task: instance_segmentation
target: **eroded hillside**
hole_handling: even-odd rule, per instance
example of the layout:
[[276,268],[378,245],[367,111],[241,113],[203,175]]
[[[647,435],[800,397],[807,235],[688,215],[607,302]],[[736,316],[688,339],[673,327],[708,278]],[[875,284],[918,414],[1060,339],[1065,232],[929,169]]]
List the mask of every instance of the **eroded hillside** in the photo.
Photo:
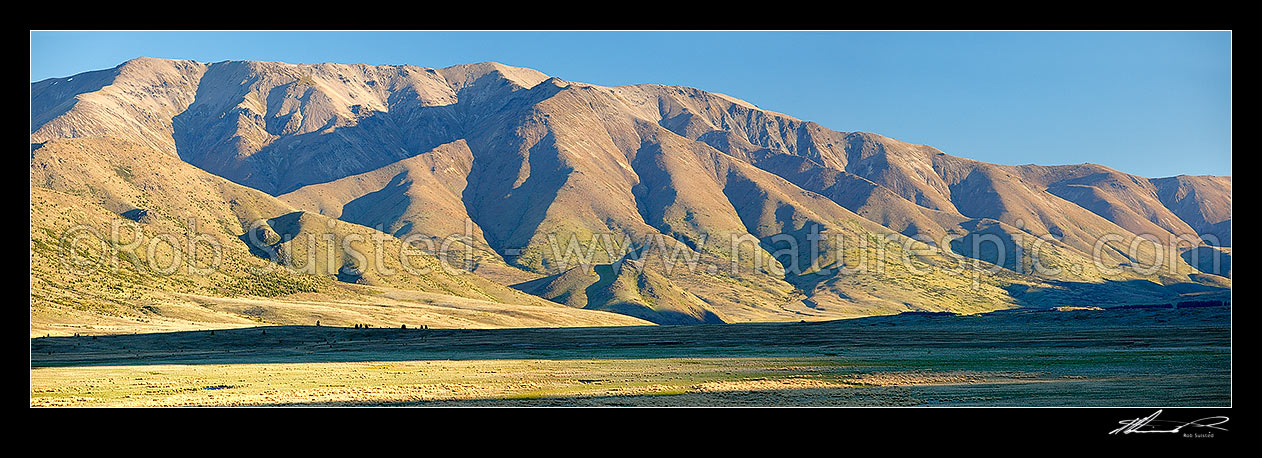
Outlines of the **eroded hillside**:
[[[230,61],[210,64],[141,58],[112,69],[32,83],[32,142],[45,143],[32,153],[32,214],[73,214],[99,225],[139,208],[166,222],[162,214],[194,208],[222,236],[265,241],[235,245],[241,266],[272,262],[289,236],[356,233],[384,237],[389,252],[409,245],[469,253],[448,266],[471,267],[474,273],[387,277],[376,272],[398,268],[395,258],[333,250],[332,262],[318,261],[318,287],[332,292],[356,284],[438,293],[495,303],[612,311],[661,323],[825,319],[915,311],[977,312],[1016,307],[1160,302],[1181,293],[1225,291],[1230,288],[1230,177],[1144,178],[1092,164],[1065,166],[1003,166],[975,161],[870,133],[835,131],[725,95],[685,87],[654,85],[607,87],[562,80],[528,69],[485,63],[441,68]],[[50,297],[65,287],[52,272],[32,276],[48,283]],[[71,220],[40,222],[50,238]],[[73,148],[94,151],[91,157],[69,155]],[[152,290],[184,290],[159,282]],[[246,221],[265,220],[264,227],[246,227]]]

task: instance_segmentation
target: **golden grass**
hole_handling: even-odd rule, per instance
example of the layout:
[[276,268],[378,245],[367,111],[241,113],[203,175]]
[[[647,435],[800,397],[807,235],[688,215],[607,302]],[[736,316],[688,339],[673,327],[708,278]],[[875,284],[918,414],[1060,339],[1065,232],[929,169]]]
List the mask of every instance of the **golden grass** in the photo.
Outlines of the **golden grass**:
[[837,368],[833,362],[772,358],[695,359],[656,358],[652,359],[613,359],[541,360],[537,359],[198,365],[167,365],[41,368],[31,370],[31,406],[239,406],[262,405],[352,405],[483,402],[544,399],[580,404],[590,399],[609,398],[616,403],[654,403],[653,396],[699,395],[722,393],[774,393],[789,391],[815,390],[819,403],[826,403],[840,391],[875,386],[992,383],[1009,381],[1026,382],[1038,380],[1034,374],[1014,373],[957,372],[935,373],[926,371],[839,375],[828,372]]

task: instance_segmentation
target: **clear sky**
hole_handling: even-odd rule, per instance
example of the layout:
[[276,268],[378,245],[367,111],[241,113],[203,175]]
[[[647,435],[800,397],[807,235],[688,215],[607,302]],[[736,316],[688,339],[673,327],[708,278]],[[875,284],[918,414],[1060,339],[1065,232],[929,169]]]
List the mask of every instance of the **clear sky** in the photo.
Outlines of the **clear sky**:
[[31,81],[112,67],[138,56],[217,62],[227,60],[260,60],[308,63],[410,64],[429,68],[485,61],[532,68],[563,79],[605,85],[652,83],[683,85],[729,94],[760,106],[843,131],[866,131],[940,148],[947,153],[1000,164],[1069,164],[1091,162],[1150,177],[1184,174],[1231,175],[1231,32],[575,32],[77,32],[31,31]]

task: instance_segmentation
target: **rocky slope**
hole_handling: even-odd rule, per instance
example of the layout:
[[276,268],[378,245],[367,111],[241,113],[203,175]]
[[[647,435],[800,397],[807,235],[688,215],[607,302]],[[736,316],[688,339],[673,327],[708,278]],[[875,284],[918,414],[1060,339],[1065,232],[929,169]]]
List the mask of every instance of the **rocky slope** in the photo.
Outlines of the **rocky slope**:
[[[1008,307],[1152,302],[1190,291],[1221,291],[1230,287],[1230,177],[1143,178],[1092,164],[1065,166],[1010,166],[982,163],[870,133],[835,131],[724,95],[686,87],[651,85],[605,87],[561,80],[532,70],[487,63],[440,68],[229,61],[210,64],[140,58],[113,69],[32,83],[32,143],[68,138],[122,138],[275,197],[286,206],[372,228],[413,244],[440,245],[457,234],[467,235],[450,246],[472,248],[476,275],[573,307],[615,311],[663,323],[834,318],[915,310],[974,312]],[[1216,268],[1203,261],[1216,255],[1228,258]],[[697,262],[681,267],[669,262],[672,256]],[[1154,237],[1157,243],[1135,241],[1141,235]],[[804,249],[818,243],[822,254]]]
[[559,326],[632,325],[646,322],[603,312],[574,313],[555,303],[507,287],[474,274],[443,267],[438,259],[417,250],[405,250],[399,240],[364,226],[298,210],[269,195],[219,178],[141,143],[110,137],[56,139],[37,146],[31,154],[31,335],[171,330],[255,325],[260,323],[345,325],[370,324],[375,326],[428,325],[491,327],[502,325]]

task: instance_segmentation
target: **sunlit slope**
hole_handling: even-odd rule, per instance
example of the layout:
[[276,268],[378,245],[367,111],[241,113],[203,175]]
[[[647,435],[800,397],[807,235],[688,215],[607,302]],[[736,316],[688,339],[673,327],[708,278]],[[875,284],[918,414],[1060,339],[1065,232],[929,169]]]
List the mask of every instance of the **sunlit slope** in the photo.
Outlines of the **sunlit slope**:
[[[277,197],[263,204],[253,195],[210,217],[231,223],[223,234],[251,242],[254,257],[303,266],[337,284],[383,285],[499,302],[524,302],[496,285],[510,285],[579,308],[609,310],[619,303],[680,314],[653,318],[673,322],[824,319],[921,310],[971,313],[1010,307],[1155,302],[1181,292],[1230,289],[1230,177],[1144,178],[1095,165],[1007,166],[975,161],[871,133],[836,131],[728,96],[693,88],[650,84],[609,87],[567,81],[531,70],[491,62],[442,68],[235,61],[212,63],[139,58],[113,69],[32,83],[32,141],[113,136]],[[402,265],[395,256],[357,258],[341,246],[290,242],[320,232],[342,237],[386,235],[383,253],[408,244],[466,253],[476,274],[384,275]],[[621,279],[627,254],[644,261],[633,277],[652,288],[606,290],[596,271],[603,266]],[[123,213],[143,205],[115,197],[98,199],[109,213]],[[138,163],[133,174],[145,177],[164,162]]]
[[[372,304],[380,293],[373,285],[427,294],[427,301],[460,309],[466,304],[480,304],[486,318],[469,322],[493,327],[496,314],[513,314],[513,307],[556,308],[560,305],[525,294],[472,274],[444,268],[437,259],[418,250],[404,250],[399,240],[363,226],[297,210],[266,194],[225,181],[144,145],[111,138],[55,140],[37,147],[31,155],[31,295],[32,331],[67,332],[82,324],[84,332],[136,329],[177,329],[201,326],[237,326],[268,322],[312,324],[321,314],[291,314],[276,322],[258,315],[204,307],[189,297],[249,298],[281,308],[306,300],[337,309],[337,303]],[[532,321],[536,324],[571,325],[627,324],[636,322],[611,313],[561,314],[555,322]],[[407,317],[408,311],[395,311],[396,318]],[[370,313],[368,323],[381,322]]]

